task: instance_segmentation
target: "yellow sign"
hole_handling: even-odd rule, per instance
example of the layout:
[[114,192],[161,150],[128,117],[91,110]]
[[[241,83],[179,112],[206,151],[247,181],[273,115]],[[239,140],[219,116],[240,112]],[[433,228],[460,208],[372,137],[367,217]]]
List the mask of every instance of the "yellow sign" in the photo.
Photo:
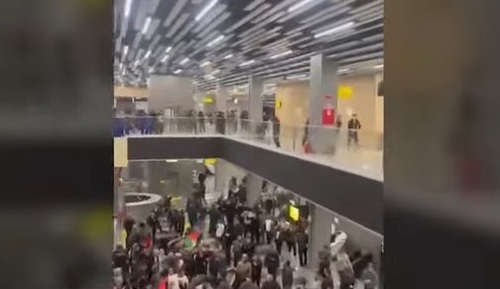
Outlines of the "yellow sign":
[[204,102],[202,103],[209,104],[214,102],[214,101],[212,97],[204,97],[202,101]]
[[275,103],[275,108],[278,109],[282,107],[282,101],[280,100],[276,100]]
[[212,166],[216,164],[217,160],[218,159],[212,158],[210,159],[204,159],[204,164],[207,165],[212,165]]
[[341,99],[349,99],[352,97],[353,93],[353,88],[350,86],[339,86],[338,89],[338,98]]
[[127,167],[128,165],[128,145],[127,138],[114,138],[114,167]]
[[299,209],[297,207],[290,205],[289,208],[289,215],[292,220],[297,221],[299,220],[299,214],[300,216]]

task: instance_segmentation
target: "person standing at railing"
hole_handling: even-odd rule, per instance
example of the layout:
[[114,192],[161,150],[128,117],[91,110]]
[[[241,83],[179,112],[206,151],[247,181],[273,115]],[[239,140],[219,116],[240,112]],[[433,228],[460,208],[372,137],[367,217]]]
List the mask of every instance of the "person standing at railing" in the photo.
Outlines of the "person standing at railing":
[[205,116],[203,112],[204,111],[199,111],[197,116],[198,126],[198,133],[205,133]]
[[358,145],[359,143],[358,133],[361,128],[361,124],[357,117],[357,114],[353,114],[351,119],[348,122],[348,146],[349,146],[354,142],[355,145]]
[[249,130],[249,114],[247,110],[243,110],[240,115],[241,128],[243,132],[248,132]]
[[225,134],[225,130],[226,122],[224,114],[224,112],[220,112],[220,110],[217,114],[216,120],[215,123],[216,128],[216,132],[220,134]]
[[280,122],[278,118],[277,118],[275,114],[274,113],[271,117],[272,126],[273,132],[272,131],[273,139],[275,144],[279,149],[280,145]]

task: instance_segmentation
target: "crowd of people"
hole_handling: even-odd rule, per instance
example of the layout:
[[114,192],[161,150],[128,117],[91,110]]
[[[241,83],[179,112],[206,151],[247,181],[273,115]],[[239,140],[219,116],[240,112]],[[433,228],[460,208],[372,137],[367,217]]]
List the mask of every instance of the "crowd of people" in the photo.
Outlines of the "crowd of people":
[[140,289],[185,289],[192,288],[249,289],[334,288],[331,264],[335,262],[340,277],[341,289],[352,288],[357,280],[363,280],[366,289],[374,289],[377,283],[371,254],[364,252],[358,252],[348,257],[342,246],[346,236],[342,233],[332,235],[332,243],[318,253],[319,263],[315,282],[309,282],[305,276],[299,276],[293,260],[298,254],[299,266],[309,266],[308,253],[309,247],[308,222],[306,218],[301,218],[297,221],[291,220],[285,207],[274,199],[262,197],[254,204],[248,204],[246,181],[245,177],[239,182],[234,176],[229,183],[229,190],[214,203],[208,204],[205,198],[204,174],[200,174],[198,184],[192,195],[187,199],[183,208],[173,207],[170,198],[153,210],[147,220],[134,220],[128,217],[123,224],[126,235],[125,245],[117,245],[112,257],[115,276],[114,280],[115,288]]

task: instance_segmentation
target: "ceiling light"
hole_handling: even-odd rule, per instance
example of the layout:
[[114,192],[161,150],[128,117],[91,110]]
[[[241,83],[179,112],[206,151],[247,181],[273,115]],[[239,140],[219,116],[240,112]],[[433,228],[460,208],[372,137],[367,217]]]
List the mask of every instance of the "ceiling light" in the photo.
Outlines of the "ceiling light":
[[196,16],[195,20],[198,21],[217,3],[217,0],[213,0]]
[[141,32],[143,33],[141,34],[145,34],[147,31],[151,22],[151,17],[148,17],[145,21],[143,28]]
[[170,45],[166,50],[165,52],[168,53],[172,50],[172,48]]
[[140,62],[139,59],[135,61],[137,62],[134,63],[134,66],[138,66],[139,62]]
[[207,46],[210,47],[221,41],[224,37],[225,36],[221,35],[219,36],[213,40],[208,43]]
[[220,73],[220,70],[216,69],[218,70],[214,70],[211,74],[215,74]]
[[189,60],[189,58],[184,58],[184,59],[180,61],[180,65],[182,65],[186,64]]
[[129,48],[127,45],[125,45],[123,51],[123,57],[125,57],[127,55]]
[[289,13],[295,10],[296,10],[301,7],[312,1],[313,0],[304,0],[290,7],[288,10]]
[[126,0],[125,5],[124,15],[127,19],[129,17],[131,9],[132,1],[133,0]]
[[182,72],[182,70],[180,69],[178,69],[173,72],[176,74],[178,74]]
[[317,38],[324,36],[330,35],[336,33],[354,26],[354,22],[349,22],[347,23],[346,23],[328,30],[315,34],[314,37]]
[[288,80],[295,80],[307,78],[309,76],[306,74],[296,74],[298,75],[294,75],[286,76],[287,81]]
[[229,54],[225,56],[224,59],[229,59],[233,57],[233,54]]
[[148,50],[144,56],[144,58],[148,58],[151,54],[151,50]]
[[179,161],[176,159],[167,159],[166,162],[169,163],[175,163]]
[[269,58],[274,59],[288,55],[292,53],[292,50],[287,50],[287,51],[280,53],[274,55]]
[[254,63],[256,61],[254,60],[249,60],[251,61],[244,62],[239,65],[241,66],[246,66]]
[[380,69],[385,67],[383,66],[385,65],[382,64],[374,66],[375,69]]
[[155,72],[154,71],[154,67],[152,67],[149,69],[149,73]]
[[207,61],[203,62],[200,66],[200,67],[204,67],[209,65],[212,63],[210,61]]
[[164,56],[161,61],[162,63],[166,62],[167,58],[168,60],[169,55],[168,54]]
[[351,69],[345,68],[341,69],[340,70],[339,68],[338,73],[345,73],[349,71]]

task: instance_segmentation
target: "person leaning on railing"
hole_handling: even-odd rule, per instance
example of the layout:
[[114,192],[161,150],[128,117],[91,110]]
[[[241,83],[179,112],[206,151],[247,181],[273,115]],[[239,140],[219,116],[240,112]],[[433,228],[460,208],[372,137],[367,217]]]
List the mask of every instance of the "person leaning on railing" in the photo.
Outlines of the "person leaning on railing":
[[358,145],[359,143],[358,133],[361,128],[361,124],[357,117],[357,114],[353,114],[351,119],[348,122],[348,145],[352,145],[351,144],[353,141],[355,145]]

